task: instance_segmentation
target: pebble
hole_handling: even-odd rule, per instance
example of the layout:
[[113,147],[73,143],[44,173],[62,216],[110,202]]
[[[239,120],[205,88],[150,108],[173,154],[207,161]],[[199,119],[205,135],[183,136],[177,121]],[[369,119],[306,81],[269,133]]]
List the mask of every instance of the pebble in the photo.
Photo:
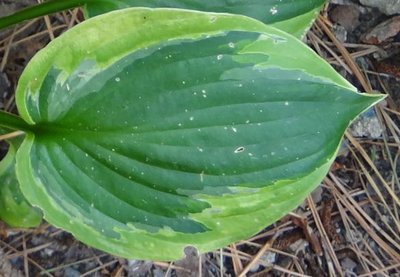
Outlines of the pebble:
[[381,137],[383,133],[383,129],[378,119],[374,109],[372,108],[371,108],[356,119],[350,127],[349,130],[351,134],[355,137],[362,137],[372,139],[376,139],[381,138]]
[[400,14],[400,0],[360,0],[360,1],[363,5],[377,8],[383,13],[387,15],[389,15]]
[[69,267],[65,269],[64,274],[63,276],[66,277],[77,277],[81,276],[81,273],[78,271],[70,267]]
[[259,271],[261,266],[265,266],[272,265],[276,262],[276,258],[277,254],[273,252],[268,251],[262,255],[260,259],[263,262],[254,264],[250,270],[250,272],[255,272]]
[[345,258],[341,261],[341,264],[343,268],[344,269],[348,272],[354,272],[354,268],[355,269],[357,265],[354,261],[354,260],[351,259],[347,257]]

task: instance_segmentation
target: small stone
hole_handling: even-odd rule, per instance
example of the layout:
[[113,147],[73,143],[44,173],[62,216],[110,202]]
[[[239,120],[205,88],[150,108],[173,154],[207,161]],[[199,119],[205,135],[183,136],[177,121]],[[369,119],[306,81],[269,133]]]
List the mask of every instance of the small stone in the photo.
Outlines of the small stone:
[[319,203],[322,199],[322,196],[323,190],[321,186],[318,186],[311,194],[311,196],[312,198],[315,203]]
[[360,1],[363,5],[378,8],[381,12],[386,14],[389,15],[400,14],[400,0],[360,0]]
[[128,260],[128,267],[131,269],[136,270],[141,265],[142,261],[138,260]]
[[275,263],[277,254],[273,252],[269,251],[268,251],[261,256],[260,261],[262,261],[262,263],[259,262],[253,265],[250,270],[251,272],[255,272],[259,271],[260,267],[262,266],[266,267],[265,266],[273,265]]
[[345,28],[347,32],[350,32],[357,28],[360,23],[359,18],[360,14],[360,10],[356,7],[351,5],[340,5],[336,7],[335,7],[330,14],[332,21],[336,23]]
[[360,116],[360,117],[356,119],[350,127],[349,130],[351,134],[355,137],[363,137],[372,139],[376,139],[381,137],[383,133],[383,129],[380,123],[374,110],[374,109],[371,108]]
[[253,272],[258,272],[260,269],[261,265],[259,263],[255,263],[250,269],[249,271],[255,273]]
[[65,269],[64,274],[63,276],[66,277],[77,277],[81,276],[81,273],[78,271],[70,267],[69,267]]
[[337,157],[347,157],[350,151],[348,146],[349,144],[348,140],[347,139],[343,139],[343,140],[338,151]]
[[162,270],[158,268],[157,268],[153,270],[153,275],[151,276],[158,277],[163,277],[165,276],[165,272]]
[[347,41],[347,37],[348,33],[344,26],[339,25],[335,25],[333,29],[335,36],[340,42],[345,43]]
[[43,252],[44,252],[45,256],[49,257],[53,255],[54,251],[54,250],[49,248],[45,248]]
[[266,264],[270,265],[274,264],[276,260],[276,256],[277,254],[273,252],[269,251],[265,253],[264,253],[261,258],[261,260],[263,260]]
[[342,264],[343,269],[349,272],[354,272],[355,267],[356,269],[357,264],[358,263],[356,263],[351,259],[347,257],[345,258],[341,261],[341,266]]

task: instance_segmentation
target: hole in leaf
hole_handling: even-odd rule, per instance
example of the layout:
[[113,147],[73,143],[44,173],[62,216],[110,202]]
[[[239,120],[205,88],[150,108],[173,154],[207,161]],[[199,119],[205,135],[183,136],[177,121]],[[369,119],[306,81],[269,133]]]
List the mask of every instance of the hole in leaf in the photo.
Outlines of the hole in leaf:
[[235,153],[240,153],[244,151],[245,149],[245,148],[241,146],[242,147],[238,147],[234,152]]

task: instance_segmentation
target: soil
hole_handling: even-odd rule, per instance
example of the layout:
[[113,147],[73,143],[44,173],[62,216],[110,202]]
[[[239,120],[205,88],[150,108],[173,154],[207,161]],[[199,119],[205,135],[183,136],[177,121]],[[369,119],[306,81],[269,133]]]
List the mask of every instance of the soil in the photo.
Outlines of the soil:
[[[44,222],[39,228],[27,230],[12,229],[1,222],[0,229],[0,276],[195,276],[227,276],[236,276],[245,269],[245,276],[400,276],[400,250],[398,205],[393,194],[399,196],[398,175],[400,171],[399,155],[400,145],[399,117],[400,93],[400,24],[391,23],[397,15],[384,13],[378,8],[361,4],[356,0],[336,0],[327,5],[322,14],[326,23],[341,43],[351,54],[373,89],[389,95],[385,103],[363,115],[353,126],[328,176],[320,187],[295,211],[249,240],[237,243],[220,250],[199,256],[194,252],[189,251],[186,258],[174,263],[128,260],[112,256],[79,243],[68,233],[51,226]],[[13,28],[0,32],[0,108],[15,112],[14,92],[20,74],[31,57],[51,40],[51,36],[58,36],[70,26],[83,18],[78,10],[52,15],[50,19],[52,30],[48,29],[43,19],[37,20],[11,39]],[[322,30],[320,24],[315,24],[306,38],[306,42],[312,47],[360,90],[364,90],[362,83],[351,70],[346,70],[343,64],[348,65],[341,51]],[[0,2],[0,16],[36,3],[32,0],[18,1],[4,1]],[[246,265],[252,260],[256,260],[247,272]],[[4,156],[6,145],[1,144],[0,151]],[[5,47],[12,41],[11,47]]]

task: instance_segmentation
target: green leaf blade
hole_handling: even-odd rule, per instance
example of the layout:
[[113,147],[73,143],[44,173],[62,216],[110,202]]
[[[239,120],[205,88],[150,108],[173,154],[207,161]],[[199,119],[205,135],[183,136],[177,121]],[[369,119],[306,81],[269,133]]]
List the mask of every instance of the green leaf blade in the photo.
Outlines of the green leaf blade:
[[[18,154],[17,172],[24,193],[30,202],[42,208],[48,221],[71,232],[86,243],[121,256],[146,259],[167,260],[181,257],[185,246],[192,245],[203,251],[210,250],[255,233],[293,209],[322,179],[334,157],[344,131],[352,119],[380,98],[355,93],[352,86],[299,41],[277,30],[245,17],[172,10],[130,9],[94,18],[63,35],[35,57],[22,76],[17,95],[18,108],[25,120],[34,124],[35,132],[27,137]],[[112,28],[122,22],[132,23],[133,29]],[[289,59],[289,50],[297,52],[296,59]],[[110,26],[107,19],[118,18]]]
[[209,12],[214,12],[239,14],[251,17],[261,21],[267,24],[274,24],[282,30],[292,34],[299,38],[302,38],[311,25],[325,1],[325,0],[253,0],[249,1],[235,0],[216,0],[212,1],[190,0],[179,0],[175,1],[165,0],[121,0],[115,1],[103,0],[95,3],[89,1],[86,5],[86,13],[87,17],[91,17],[105,13],[114,10],[132,7],[165,8],[174,8],[194,10]]
[[[20,189],[19,183],[17,179],[15,171],[16,155],[16,150],[23,141],[19,137],[9,140],[9,148],[7,153],[0,163],[0,219],[7,223],[9,225],[13,227],[26,228],[39,226],[42,218],[41,212],[36,208],[34,208],[27,202]],[[2,133],[6,133],[1,129]]]

